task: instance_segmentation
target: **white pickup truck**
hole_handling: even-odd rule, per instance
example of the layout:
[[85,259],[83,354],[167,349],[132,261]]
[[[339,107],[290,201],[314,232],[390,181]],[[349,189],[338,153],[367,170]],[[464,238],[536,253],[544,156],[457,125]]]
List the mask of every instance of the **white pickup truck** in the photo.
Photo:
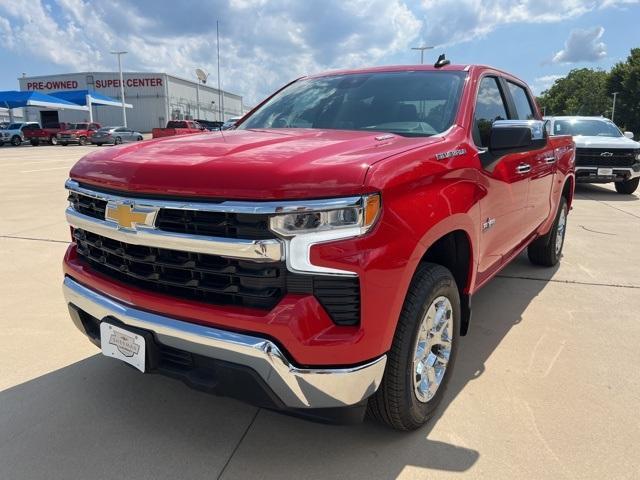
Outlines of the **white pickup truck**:
[[616,192],[623,194],[632,194],[637,189],[640,182],[640,143],[633,141],[633,132],[623,132],[609,119],[602,117],[568,116],[545,117],[550,123],[550,128],[552,135],[572,135],[576,146],[576,181],[588,183],[606,183],[615,182]]

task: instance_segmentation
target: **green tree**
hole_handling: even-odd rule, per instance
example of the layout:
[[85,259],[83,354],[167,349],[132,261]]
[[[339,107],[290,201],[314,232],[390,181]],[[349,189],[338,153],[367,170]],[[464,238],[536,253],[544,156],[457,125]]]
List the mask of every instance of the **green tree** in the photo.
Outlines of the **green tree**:
[[607,94],[607,86],[608,72],[583,68],[571,70],[567,76],[556,80],[552,86],[537,98],[541,109],[546,110],[546,115],[581,115],[606,116],[610,113],[611,103]]
[[615,65],[612,69],[607,82],[607,93],[612,97],[614,92],[618,92],[616,103],[614,122],[623,129],[633,131],[636,135],[640,134],[640,48],[634,48],[625,62],[621,62]]

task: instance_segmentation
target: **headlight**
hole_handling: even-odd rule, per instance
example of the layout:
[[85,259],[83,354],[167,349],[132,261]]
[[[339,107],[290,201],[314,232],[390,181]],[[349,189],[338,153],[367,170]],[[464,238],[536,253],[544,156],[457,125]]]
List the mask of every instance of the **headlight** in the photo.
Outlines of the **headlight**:
[[316,265],[311,262],[311,247],[316,244],[356,237],[364,234],[374,225],[380,215],[381,207],[381,198],[379,194],[373,194],[360,197],[313,202],[308,202],[301,206],[288,207],[270,218],[270,229],[285,240],[286,260],[288,269],[293,272],[311,274],[329,274],[355,276],[356,272]]
[[273,232],[284,237],[287,237],[348,229],[359,229],[358,234],[363,234],[374,224],[379,214],[381,204],[379,193],[360,198],[355,204],[342,208],[317,211],[301,211],[273,216],[270,220],[270,227]]
[[636,151],[636,155],[635,156],[636,160],[640,160],[640,150],[638,151]]

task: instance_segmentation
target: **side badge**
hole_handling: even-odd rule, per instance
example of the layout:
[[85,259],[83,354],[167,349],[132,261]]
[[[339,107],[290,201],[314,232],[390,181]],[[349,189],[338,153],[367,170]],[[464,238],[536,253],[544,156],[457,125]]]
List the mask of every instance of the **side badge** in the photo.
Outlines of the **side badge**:
[[494,218],[487,218],[482,224],[482,228],[483,232],[487,231],[495,225],[496,221]]
[[463,148],[436,154],[436,159],[439,160],[443,160],[459,156],[466,154],[466,149]]

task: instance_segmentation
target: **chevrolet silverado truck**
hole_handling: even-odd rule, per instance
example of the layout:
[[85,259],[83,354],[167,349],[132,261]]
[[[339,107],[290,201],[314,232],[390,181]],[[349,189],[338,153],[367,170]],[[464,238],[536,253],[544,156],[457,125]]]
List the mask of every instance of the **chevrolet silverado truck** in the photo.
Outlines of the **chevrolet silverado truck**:
[[195,121],[187,120],[172,120],[167,123],[166,128],[156,128],[152,129],[152,138],[160,138],[170,136],[183,135],[203,132],[206,128],[203,127]]
[[58,144],[64,146],[71,144],[77,144],[82,146],[87,145],[91,136],[101,128],[100,123],[70,123],[65,130],[63,130],[56,134]]
[[589,183],[614,183],[616,191],[621,194],[634,194],[640,182],[640,143],[634,141],[632,132],[623,132],[609,119],[602,117],[561,116],[555,117],[545,117],[551,124],[551,130],[554,135],[572,135],[576,146],[576,182]]
[[528,86],[512,75],[486,66],[440,65],[396,66],[327,73],[298,79],[269,97],[228,132],[153,140],[87,155],[72,168],[67,183],[72,242],[64,258],[64,293],[73,323],[105,354],[144,372],[170,375],[196,388],[248,401],[258,406],[324,421],[359,422],[366,413],[398,430],[416,429],[433,416],[452,374],[460,337],[470,328],[472,295],[525,249],[534,265],[553,266],[560,260],[574,187],[574,145],[570,136],[549,136]]
[[27,129],[23,131],[24,135],[24,140],[30,142],[31,145],[36,146],[40,145],[40,143],[49,143],[52,145],[57,145],[57,135],[59,132],[67,130],[70,126],[70,124],[64,123],[56,123],[40,127]]

